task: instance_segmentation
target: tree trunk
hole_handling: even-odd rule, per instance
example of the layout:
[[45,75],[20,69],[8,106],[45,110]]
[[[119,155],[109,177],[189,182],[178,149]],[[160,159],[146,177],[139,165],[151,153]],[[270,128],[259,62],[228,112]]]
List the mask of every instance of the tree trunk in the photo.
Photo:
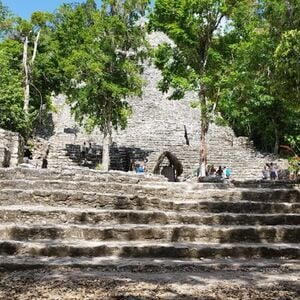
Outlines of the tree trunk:
[[200,95],[201,118],[201,122],[200,143],[200,169],[199,176],[201,177],[206,176],[207,155],[207,144],[206,137],[207,135],[209,122],[208,117],[207,107],[206,98],[204,94]]
[[[28,61],[28,42],[29,44],[28,36],[26,36],[25,39],[23,49],[23,59],[24,77],[25,75],[24,82],[24,104],[23,109],[25,114],[25,118],[28,119],[29,111],[30,91],[30,77],[29,79],[30,73],[30,65]],[[38,44],[39,39],[40,35],[40,30],[39,30],[35,39],[33,53],[31,61],[31,68],[33,64],[36,57]]]
[[41,30],[39,30],[36,36],[34,43],[34,48],[32,57],[31,61],[31,65],[33,65],[34,62],[36,57],[38,44],[39,39]]
[[29,112],[29,106],[30,90],[29,75],[28,56],[28,39],[27,35],[24,42],[23,51],[23,62],[24,74],[25,78],[24,81],[24,104],[23,108],[26,120],[28,118]]
[[277,155],[279,151],[279,133],[277,128],[275,127],[274,131],[275,135],[275,141],[274,150],[274,154]]
[[[200,161],[199,165],[200,169],[199,172],[199,176],[202,177],[206,176],[207,156],[207,145],[206,138],[208,130],[209,124],[209,115],[207,105],[207,93],[206,86],[202,84],[199,94],[200,99],[201,121],[200,144]],[[208,24],[207,28],[207,32],[206,39],[204,47],[204,51],[199,49],[201,54],[203,52],[202,63],[203,61],[202,70],[202,74],[204,75],[206,74],[206,70],[208,59],[208,54],[214,32],[218,27],[221,21],[224,16],[220,15],[221,16],[216,16],[215,22],[210,25]]]
[[110,166],[110,153],[109,153],[111,141],[111,127],[110,122],[107,123],[103,131],[104,136],[103,139],[103,143],[102,162],[102,167],[103,171],[108,171]]

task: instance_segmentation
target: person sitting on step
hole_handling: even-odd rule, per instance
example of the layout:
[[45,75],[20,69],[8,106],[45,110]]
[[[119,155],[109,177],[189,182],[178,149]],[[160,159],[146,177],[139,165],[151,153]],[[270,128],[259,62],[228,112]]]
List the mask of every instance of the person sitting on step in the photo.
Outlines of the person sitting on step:
[[222,177],[223,173],[223,169],[222,166],[219,166],[218,170],[216,172],[216,176],[221,177]]
[[231,169],[228,167],[226,167],[225,170],[225,174],[226,178],[225,176],[226,179],[230,179],[231,173]]

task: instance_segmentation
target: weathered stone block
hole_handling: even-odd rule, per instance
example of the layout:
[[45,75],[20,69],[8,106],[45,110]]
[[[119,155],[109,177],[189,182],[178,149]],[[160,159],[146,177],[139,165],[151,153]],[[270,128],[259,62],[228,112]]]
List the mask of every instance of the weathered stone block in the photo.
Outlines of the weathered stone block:
[[14,167],[23,162],[24,145],[24,141],[20,134],[13,132],[1,129],[0,130],[0,167]]

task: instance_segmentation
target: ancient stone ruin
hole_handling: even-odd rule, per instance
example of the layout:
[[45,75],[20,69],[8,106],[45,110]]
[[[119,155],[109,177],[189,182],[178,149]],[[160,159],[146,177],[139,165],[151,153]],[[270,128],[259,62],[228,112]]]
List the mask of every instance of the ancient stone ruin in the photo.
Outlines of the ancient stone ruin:
[[[196,97],[191,92],[185,99],[178,101],[168,100],[168,96],[157,91],[157,84],[161,77],[160,73],[149,61],[145,66],[144,79],[145,85],[142,98],[133,98],[128,100],[133,109],[133,114],[129,119],[127,129],[113,132],[113,143],[110,150],[111,154],[111,169],[127,171],[131,169],[131,160],[147,160],[147,171],[152,172],[160,154],[166,151],[171,151],[183,164],[183,177],[190,177],[194,176],[199,165],[199,147],[200,111],[191,107],[191,101]],[[49,115],[44,125],[41,136],[46,139],[45,143],[49,145],[48,168],[54,168],[68,166],[78,166],[83,164],[80,158],[80,150],[84,142],[92,145],[93,151],[87,166],[94,168],[101,162],[102,134],[96,131],[89,135],[77,125],[71,115],[70,108],[65,102],[65,97],[61,95],[53,100],[58,112]],[[231,128],[218,126],[211,123],[208,135],[208,163],[217,166],[229,166],[232,170],[232,178],[240,180],[261,178],[261,171],[266,162],[274,160],[274,158],[260,153],[246,137],[236,137]],[[166,36],[156,31],[148,37],[154,47],[166,40]],[[281,168],[285,169],[287,165],[286,161],[282,160],[277,162]]]
[[[299,269],[300,247],[300,193],[299,184],[287,183],[283,186],[278,182],[252,183],[240,183],[236,186],[228,183],[169,183],[163,176],[117,172],[106,173],[97,171],[80,169],[51,170],[11,168],[1,168],[0,173],[0,238],[0,269],[5,270],[29,271],[26,276],[44,269],[41,279],[48,271],[52,277],[64,267],[71,269],[74,274],[71,281],[81,269],[82,280],[86,280],[86,276],[109,276],[113,271],[116,276],[132,276],[137,273],[157,276],[156,281],[167,280],[166,271],[171,274],[182,273],[177,282],[192,274],[204,273],[202,281],[220,271],[232,274],[249,274],[249,270],[254,273],[251,278],[255,278],[262,285],[275,270],[277,280],[285,280]],[[47,281],[43,279],[39,286],[46,285]],[[62,281],[63,277],[57,277],[56,282]]]
[[[96,131],[89,135],[76,124],[62,95],[54,99],[57,111],[49,115],[33,147],[33,168],[14,167],[21,163],[24,150],[23,139],[17,134],[0,129],[0,270],[27,271],[45,280],[28,288],[46,285],[47,277],[55,278],[55,285],[61,280],[64,287],[69,280],[52,271],[68,267],[76,275],[81,270],[82,282],[95,271],[97,279],[102,274],[107,279],[113,273],[113,290],[117,289],[115,274],[129,277],[136,273],[151,274],[156,272],[159,277],[152,279],[158,287],[160,280],[168,280],[166,273],[174,274],[181,271],[178,282],[192,272],[197,275],[202,272],[202,283],[214,272],[220,271],[238,275],[253,272],[247,284],[267,282],[275,269],[278,281],[286,283],[282,289],[287,291],[286,276],[299,276],[300,240],[300,183],[289,181],[243,181],[247,179],[260,179],[263,165],[274,158],[258,152],[247,138],[235,136],[230,128],[210,124],[208,138],[209,164],[231,166],[233,178],[241,181],[207,182],[168,182],[164,176],[151,174],[159,156],[170,151],[181,161],[185,179],[195,175],[199,159],[199,110],[191,108],[192,93],[181,101],[170,101],[155,88],[161,75],[150,62],[143,75],[146,83],[142,98],[128,99],[134,110],[126,130],[113,132],[111,171],[106,173],[94,169],[101,160],[102,133]],[[146,160],[146,173],[122,172],[131,170],[132,160]],[[93,146],[85,165],[82,165],[81,148],[84,142]],[[165,40],[163,34],[155,33],[148,38],[155,44]],[[196,279],[190,278],[189,290],[193,290],[199,283]],[[0,291],[0,297],[11,300],[9,292],[2,295],[3,279]],[[49,169],[41,169],[42,159],[47,159]],[[22,282],[27,290],[28,272]],[[179,295],[160,299],[182,299]],[[286,161],[277,161],[284,169]],[[136,287],[140,279],[132,279]],[[128,299],[152,299],[148,298],[128,297]],[[9,289],[16,281],[7,283]],[[176,172],[181,174],[181,166]],[[106,299],[125,299],[110,297]]]
[[13,167],[18,165],[22,163],[23,162],[24,144],[23,138],[18,134],[10,131],[4,130],[0,128],[0,167]]
[[[132,170],[132,162],[141,160],[146,161],[146,171],[152,173],[159,157],[164,151],[170,151],[179,159],[183,166],[182,179],[190,178],[196,175],[199,164],[199,146],[200,114],[199,110],[191,107],[191,102],[196,96],[192,93],[187,95],[185,99],[178,101],[168,100],[168,95],[160,93],[157,89],[157,84],[161,77],[160,73],[149,61],[145,66],[144,78],[145,84],[142,98],[132,98],[128,100],[133,110],[126,129],[113,132],[113,143],[110,148],[111,160],[111,170],[117,170],[128,171]],[[40,167],[45,163],[48,168],[62,168],[66,166],[82,166],[81,150],[84,143],[91,146],[92,150],[84,167],[95,168],[102,162],[102,134],[96,131],[91,134],[87,134],[84,129],[78,126],[71,115],[70,108],[65,102],[65,97],[61,95],[53,99],[56,109],[56,113],[50,113],[41,127],[32,147],[33,157],[31,164],[35,167]],[[273,157],[260,153],[246,137],[236,137],[231,128],[218,126],[211,122],[208,134],[208,164],[212,164],[216,167],[221,166],[229,166],[232,171],[232,178],[237,180],[260,179],[262,175],[261,171],[266,162],[275,161]],[[18,165],[22,161],[23,144],[18,134],[1,131],[0,148],[1,165],[5,167]],[[149,40],[154,47],[168,39],[161,33],[157,32],[149,35]],[[282,169],[287,169],[287,162],[283,160],[275,160]],[[160,173],[167,166],[167,162],[161,166]]]
[[27,257],[29,263],[33,256],[38,259],[45,256],[52,257],[84,256],[97,257],[114,255],[126,257],[207,258],[227,257],[262,258],[280,257],[293,258],[300,258],[299,240],[300,236],[300,187],[292,183],[286,184],[284,189],[271,182],[253,186],[247,184],[235,186],[229,184],[207,183],[197,184],[179,183],[175,184],[169,183],[162,177],[116,172],[107,173],[85,170],[66,170],[62,172],[52,170],[20,169],[0,169],[1,228],[0,232],[1,238],[0,248],[2,254],[13,255],[15,260]]

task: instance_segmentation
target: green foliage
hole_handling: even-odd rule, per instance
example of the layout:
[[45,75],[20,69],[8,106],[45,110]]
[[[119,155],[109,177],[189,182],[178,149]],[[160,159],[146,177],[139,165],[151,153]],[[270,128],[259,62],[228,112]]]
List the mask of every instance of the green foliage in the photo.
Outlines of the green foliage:
[[0,3],[0,20],[2,23],[5,19],[7,14],[7,7],[4,6],[1,0]]
[[274,56],[276,71],[276,75],[278,78],[278,83],[279,85],[278,90],[281,90],[282,97],[288,101],[294,101],[297,108],[300,108],[300,47],[300,31],[295,29],[284,32],[280,41],[275,51]]
[[2,1],[0,1],[0,38],[4,38],[3,37],[5,34],[10,25],[10,22],[8,20],[9,12],[7,7],[3,5]]
[[[0,43],[2,72],[1,77],[1,106],[0,127],[1,127],[22,133],[25,138],[29,137],[36,123],[43,120],[42,113],[52,108],[50,99],[51,93],[58,91],[59,84],[58,83],[60,78],[56,63],[50,58],[52,53],[55,49],[50,30],[47,26],[52,17],[49,13],[36,12],[31,15],[31,21],[24,20],[7,14],[6,25],[5,35]],[[30,94],[30,100],[29,115],[25,116],[23,111],[24,99],[24,85],[25,79],[24,74],[23,55],[24,43],[26,36],[28,39],[28,53],[27,57],[29,72]],[[34,44],[39,31],[40,35],[37,45],[37,54],[33,62]]]
[[[173,92],[170,98],[177,99],[182,98],[186,90],[196,90],[201,95],[207,98],[206,106],[201,108],[202,113],[208,113],[205,119],[210,120],[209,111],[214,107],[214,103],[218,104],[217,109],[221,112],[221,116],[217,118],[218,123],[231,125],[238,135],[246,135],[253,139],[258,147],[267,151],[277,151],[276,145],[286,142],[286,137],[294,137],[288,141],[296,140],[299,133],[299,104],[300,48],[299,44],[300,6],[300,1],[267,0],[257,1],[222,1],[208,0],[200,1],[156,0],[154,11],[150,16],[149,30],[160,30],[165,33],[174,41],[175,45],[160,45],[155,54],[155,62],[157,67],[162,70],[163,78],[159,85],[160,91],[167,92],[170,88]],[[194,108],[199,103],[194,102]]]
[[300,168],[300,158],[298,156],[294,156],[290,158],[289,159],[289,171],[294,174],[296,175],[299,174]]
[[12,40],[8,40],[0,44],[0,70],[1,68],[0,77],[0,127],[9,130],[17,131],[24,133],[26,129],[27,125],[25,121],[23,110],[23,92],[20,61],[19,60],[19,56],[22,51],[21,46],[18,42]]
[[1,68],[0,77],[0,128],[25,133],[27,126],[28,126],[25,120],[23,110],[23,92],[21,71],[22,47],[19,42],[11,39],[4,39],[11,25],[10,16],[7,8],[0,2],[0,70]]
[[59,65],[64,75],[63,89],[67,95],[76,119],[79,123],[84,124],[87,130],[91,131],[95,127],[99,127],[102,131],[108,123],[117,128],[124,128],[131,110],[125,98],[134,95],[141,95],[143,82],[140,76],[141,68],[140,59],[144,57],[146,44],[144,29],[138,25],[137,20],[145,11],[148,1],[138,1],[128,0],[124,1],[102,1],[102,7],[98,11],[91,1],[84,4],[75,6],[65,5],[59,9],[54,21],[56,41],[58,45],[56,54],[58,58]]
[[[253,139],[257,146],[266,151],[277,151],[276,145],[287,142],[285,136],[296,136],[299,132],[299,100],[299,38],[298,31],[292,27],[298,26],[298,19],[299,15],[297,9],[298,1],[281,1],[260,1],[257,9],[248,8],[248,13],[250,17],[239,23],[239,27],[233,27],[231,34],[241,38],[233,40],[229,48],[231,52],[231,56],[228,62],[228,70],[220,83],[221,95],[219,106],[223,116],[239,135],[246,135]],[[290,18],[290,9],[294,11],[294,15]],[[290,8],[286,7],[289,2]]]
[[300,133],[299,135],[300,129],[300,120],[298,119],[297,127],[295,129],[295,134],[293,135],[287,135],[283,138],[285,138],[285,142],[290,145],[294,152],[294,154],[300,156]]
[[187,90],[195,90],[202,93],[205,89],[205,96],[208,97],[209,101],[216,102],[219,96],[219,91],[218,82],[222,79],[227,67],[227,60],[230,53],[227,45],[234,37],[225,24],[230,24],[229,20],[234,21],[232,20],[244,17],[244,6],[250,1],[236,1],[195,0],[191,1],[179,0],[156,0],[154,11],[150,14],[149,30],[159,30],[165,33],[174,41],[175,45],[160,45],[155,54],[155,63],[158,68],[162,70],[163,79],[159,86],[160,90],[166,93],[171,87],[174,91],[170,98],[177,99],[182,98]]
[[99,171],[103,171],[104,169],[102,164],[100,163],[98,163],[95,168],[95,169]]

